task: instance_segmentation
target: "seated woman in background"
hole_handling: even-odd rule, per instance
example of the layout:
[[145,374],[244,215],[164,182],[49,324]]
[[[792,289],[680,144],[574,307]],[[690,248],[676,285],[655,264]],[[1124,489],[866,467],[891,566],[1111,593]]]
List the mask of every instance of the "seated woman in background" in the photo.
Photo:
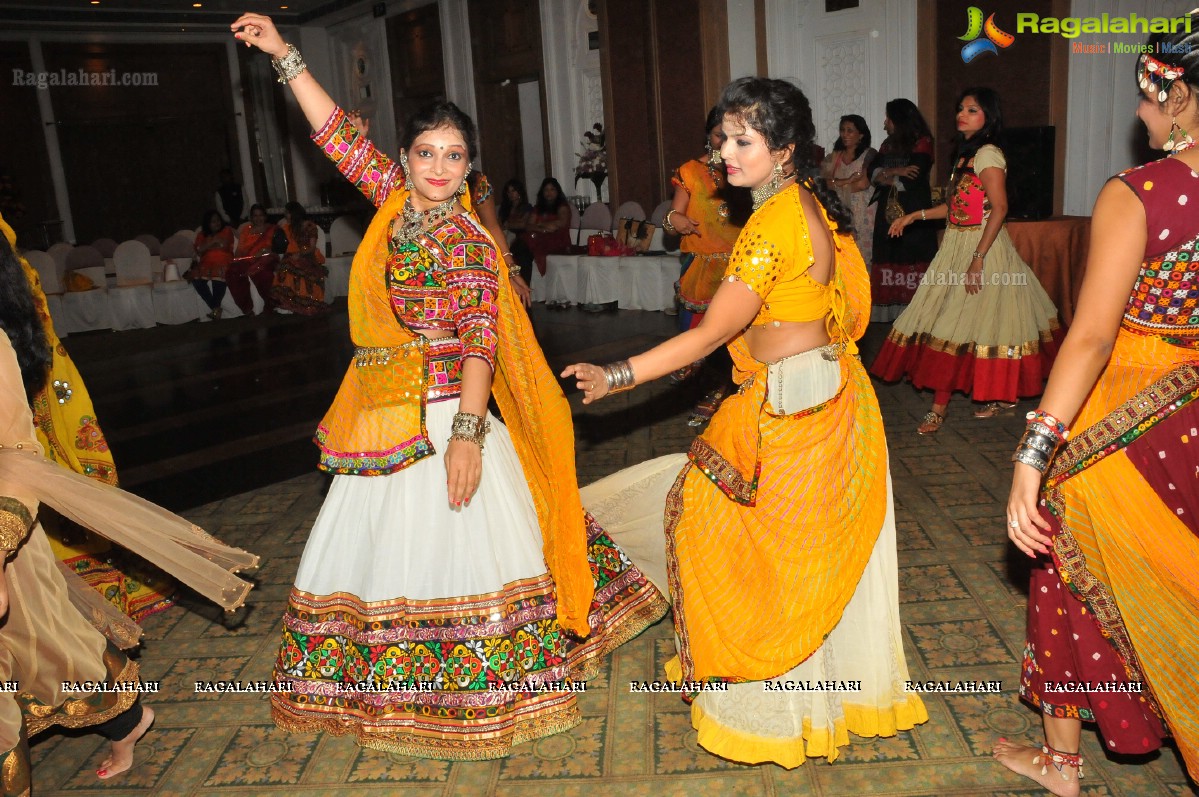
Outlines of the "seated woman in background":
[[203,222],[195,240],[196,258],[188,276],[197,292],[209,308],[208,318],[216,320],[221,317],[220,305],[226,290],[226,271],[233,259],[234,241],[233,230],[225,222],[217,211],[209,209],[204,215]]
[[546,271],[546,257],[551,254],[562,254],[568,252],[570,245],[570,207],[557,180],[548,176],[541,185],[535,202],[516,243],[512,249],[521,268],[522,276],[527,273],[531,279],[531,265],[535,263],[540,274],[544,276]]
[[324,283],[329,271],[324,265],[324,256],[317,247],[319,229],[315,223],[308,219],[304,207],[297,202],[288,202],[285,207],[285,220],[279,225],[287,237],[287,249],[276,268],[271,295],[275,312],[286,314],[318,315],[328,310],[324,300]]
[[258,203],[251,207],[249,221],[242,224],[238,230],[235,257],[226,272],[226,280],[231,297],[244,315],[253,315],[253,302],[249,287],[252,280],[264,303],[263,312],[271,311],[273,304],[271,297],[275,268],[279,259],[273,248],[273,241],[277,234],[282,237],[282,233],[276,225],[268,222],[265,208]]

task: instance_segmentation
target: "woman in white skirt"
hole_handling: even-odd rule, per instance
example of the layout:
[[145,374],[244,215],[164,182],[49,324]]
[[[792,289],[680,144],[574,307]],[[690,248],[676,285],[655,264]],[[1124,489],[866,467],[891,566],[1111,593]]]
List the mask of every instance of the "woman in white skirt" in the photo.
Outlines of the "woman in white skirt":
[[[567,729],[580,721],[576,695],[606,653],[664,615],[667,603],[582,509],[574,473],[573,431],[568,406],[537,344],[507,276],[497,276],[498,249],[472,212],[466,180],[475,151],[474,123],[455,106],[443,102],[419,112],[409,121],[398,162],[377,151],[309,74],[297,50],[283,41],[268,17],[246,13],[232,26],[237,38],[270,54],[281,81],[290,85],[326,156],[379,208],[353,261],[349,295],[350,333],[358,349],[333,404],[317,431],[321,468],[336,475],[304,552],[288,605],[275,677],[291,690],[273,695],[273,718],[286,730],[355,734],[361,745],[417,756],[465,760],[504,757],[518,743]],[[494,396],[505,423],[488,414],[488,396]]]
[[1063,335],[1054,306],[1032,270],[1021,260],[1004,226],[1007,212],[1006,159],[994,142],[1003,130],[999,96],[992,88],[967,88],[958,99],[956,123],[960,135],[946,204],[906,214],[892,224],[889,235],[898,237],[909,224],[930,219],[947,219],[944,239],[907,309],[896,320],[870,371],[888,382],[908,377],[917,389],[934,389],[933,405],[916,430],[921,435],[935,434],[944,422],[948,404],[953,391],[967,392],[976,403],[975,418],[989,418],[1012,409],[1019,397],[1040,395]]
[[726,88],[720,104],[726,140],[721,151],[731,184],[752,188],[755,209],[734,247],[721,285],[700,325],[641,355],[610,365],[575,364],[568,368],[589,402],[663,376],[727,343],[738,389],[725,400],[688,454],[659,458],[620,472],[584,490],[584,502],[646,575],[671,593],[679,655],[666,665],[666,678],[682,683],[701,747],[730,760],[795,767],[809,758],[836,759],[850,736],[889,736],[928,719],[919,695],[909,690],[899,618],[895,525],[881,412],[855,346],[870,318],[869,277],[851,234],[851,216],[827,185],[796,179],[803,155],[810,152],[814,131],[808,101],[800,90],[785,81],[743,77]]

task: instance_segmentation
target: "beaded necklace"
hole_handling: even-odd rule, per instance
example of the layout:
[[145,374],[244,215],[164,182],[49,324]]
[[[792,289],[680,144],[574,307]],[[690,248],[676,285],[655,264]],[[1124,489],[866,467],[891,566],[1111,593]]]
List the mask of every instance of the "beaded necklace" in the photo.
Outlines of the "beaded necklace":
[[398,248],[417,239],[421,233],[438,222],[452,215],[457,201],[457,196],[452,197],[433,207],[423,211],[414,209],[410,195],[405,201],[399,221],[398,230],[395,219],[392,223],[393,231],[391,240],[394,247]]

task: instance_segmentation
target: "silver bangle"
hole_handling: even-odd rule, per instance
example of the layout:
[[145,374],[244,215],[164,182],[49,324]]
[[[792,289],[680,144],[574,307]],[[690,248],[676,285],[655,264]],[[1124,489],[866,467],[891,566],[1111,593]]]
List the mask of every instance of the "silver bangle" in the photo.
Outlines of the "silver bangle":
[[490,429],[490,422],[485,417],[465,412],[457,412],[453,418],[449,440],[460,440],[476,444],[483,451],[485,438]]
[[607,393],[611,395],[631,390],[636,386],[636,382],[632,367],[628,360],[621,360],[601,366],[607,386]]
[[286,54],[281,57],[271,59],[272,65],[278,75],[278,83],[286,84],[307,70],[307,66],[297,48],[292,44],[288,44]]
[[1050,461],[1038,452],[1022,446],[1016,450],[1012,457],[1012,461],[1022,463],[1032,467],[1042,474],[1046,473]]

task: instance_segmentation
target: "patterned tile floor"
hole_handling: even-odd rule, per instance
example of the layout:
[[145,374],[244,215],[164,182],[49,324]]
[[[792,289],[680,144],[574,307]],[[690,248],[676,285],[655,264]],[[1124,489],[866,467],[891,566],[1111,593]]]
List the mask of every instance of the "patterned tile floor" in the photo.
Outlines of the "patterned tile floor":
[[[230,620],[210,606],[187,602],[150,620],[140,659],[147,679],[161,680],[156,727],[138,747],[138,763],[129,774],[101,785],[92,774],[104,754],[98,735],[44,734],[32,747],[40,795],[296,795],[392,794],[397,795],[653,795],[659,797],[706,795],[991,795],[1009,797],[1042,793],[992,761],[987,752],[994,737],[1039,738],[1037,716],[1018,702],[1014,693],[1025,618],[1024,565],[1005,544],[1002,516],[1009,456],[1021,427],[1016,415],[986,421],[970,419],[967,402],[957,401],[945,428],[933,439],[912,433],[929,400],[906,386],[878,386],[888,427],[899,531],[900,587],[908,661],[914,678],[1002,680],[1003,694],[930,696],[929,723],[895,738],[855,741],[834,765],[814,761],[790,772],[775,766],[743,766],[715,758],[698,748],[685,705],[673,696],[629,694],[628,681],[658,677],[672,645],[670,623],[662,622],[616,652],[582,700],[584,722],[572,731],[522,746],[507,760],[478,763],[425,761],[360,749],[347,738],[292,736],[273,728],[264,697],[193,694],[196,679],[268,679],[276,647],[279,618],[301,550],[327,484],[316,472],[208,504],[184,514],[220,537],[264,555],[250,607]],[[683,421],[694,392],[660,383],[589,409],[574,402],[578,424],[580,478],[586,482],[648,457],[684,450],[693,434]],[[1084,733],[1087,776],[1083,795],[1179,795],[1191,792],[1172,749],[1147,761],[1117,761],[1104,756],[1093,733]],[[646,343],[644,334],[634,341],[611,318],[587,322],[609,325],[609,342],[586,350],[614,355]],[[581,352],[546,346],[555,365]],[[658,335],[669,334],[669,321],[661,320]],[[881,330],[872,330],[870,341],[877,346]]]

